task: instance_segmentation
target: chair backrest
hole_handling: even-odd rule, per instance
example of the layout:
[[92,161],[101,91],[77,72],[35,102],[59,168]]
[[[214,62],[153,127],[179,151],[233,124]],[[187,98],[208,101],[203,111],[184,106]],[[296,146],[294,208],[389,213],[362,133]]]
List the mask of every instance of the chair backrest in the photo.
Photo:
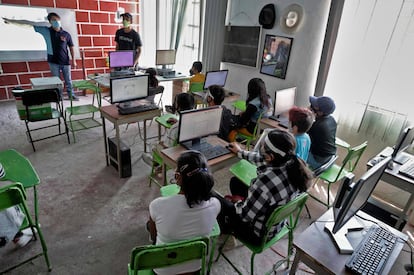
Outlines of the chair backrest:
[[7,185],[0,188],[0,211],[16,205],[19,205],[25,203],[26,198],[26,194],[24,190],[24,188],[21,183],[14,183]]
[[264,236],[262,240],[262,245],[264,246],[267,240],[268,235],[273,226],[278,224],[284,220],[289,218],[288,225],[287,225],[290,231],[293,231],[296,227],[301,212],[304,206],[309,195],[305,192],[304,192],[286,204],[278,207],[275,209],[267,220],[266,225],[266,231]]
[[156,87],[150,87],[149,89],[148,96],[150,96],[158,94],[162,94],[164,90],[164,86],[158,86]]
[[28,90],[22,93],[21,92],[22,102],[26,107],[48,103],[59,103],[61,100],[59,89],[55,88],[56,89],[38,89]]
[[208,237],[199,237],[188,240],[161,245],[151,245],[135,247],[132,251],[131,256],[131,260],[129,265],[129,269],[134,272],[131,274],[138,274],[138,270],[151,270],[157,268],[161,268],[193,260],[200,259],[201,261],[201,274],[205,273],[206,258],[209,241]]
[[[94,105],[94,100],[95,96],[96,96],[98,107],[101,107],[102,95],[101,96],[102,91],[100,87],[94,84],[87,80],[78,80],[72,82],[74,88],[78,89],[79,90],[88,90],[93,91],[94,95],[94,96],[92,99],[92,105]],[[71,99],[71,107],[73,107],[73,103]]]
[[263,115],[266,113],[264,112],[262,112],[259,116],[257,120],[256,124],[254,128],[253,135],[253,136],[255,139],[257,135],[257,131],[261,120]]
[[202,92],[203,90],[204,82],[194,82],[190,84],[189,91],[192,92]]
[[342,165],[341,170],[345,169],[349,172],[353,172],[357,165],[361,157],[367,146],[367,141],[366,141],[359,145],[349,149],[347,154],[343,161]]

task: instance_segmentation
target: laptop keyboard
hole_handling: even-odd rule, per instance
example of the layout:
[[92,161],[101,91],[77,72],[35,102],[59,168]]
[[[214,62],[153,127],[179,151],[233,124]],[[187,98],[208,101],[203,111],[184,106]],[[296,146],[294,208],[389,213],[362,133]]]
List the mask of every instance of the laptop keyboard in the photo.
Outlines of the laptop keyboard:
[[414,160],[412,159],[408,161],[403,165],[399,168],[399,173],[403,175],[412,179],[414,179]]

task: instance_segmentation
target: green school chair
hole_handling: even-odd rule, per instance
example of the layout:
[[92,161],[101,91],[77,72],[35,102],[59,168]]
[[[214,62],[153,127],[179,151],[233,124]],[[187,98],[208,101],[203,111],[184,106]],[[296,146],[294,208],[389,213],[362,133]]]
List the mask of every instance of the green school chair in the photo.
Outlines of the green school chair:
[[244,100],[237,100],[233,102],[232,105],[234,109],[233,113],[235,114],[237,109],[238,110],[244,112],[246,109],[246,101]]
[[257,120],[257,121],[253,131],[252,135],[246,135],[241,133],[237,133],[237,137],[238,139],[242,139],[242,143],[246,143],[246,150],[250,150],[250,146],[252,142],[254,142],[257,138],[258,133],[257,133],[260,121],[263,115],[263,113],[262,112]]
[[230,167],[229,171],[247,186],[250,186],[251,181],[257,177],[257,168],[255,165],[244,159],[241,159],[240,161],[234,164]]
[[130,263],[128,265],[128,275],[155,274],[152,269],[166,267],[177,264],[186,262],[192,260],[201,259],[201,269],[199,274],[205,274],[206,259],[209,241],[208,238],[192,238],[194,239],[159,245],[149,245],[136,247],[132,250]]
[[21,229],[27,228],[31,228],[33,235],[36,241],[36,233],[41,241],[42,252],[35,255],[11,267],[7,267],[7,269],[0,272],[0,274],[6,273],[26,263],[30,262],[36,258],[43,255],[49,272],[51,271],[51,267],[47,251],[47,247],[40,226],[36,223],[34,223],[28,210],[26,203],[26,194],[23,185],[19,183],[14,183],[0,188],[0,212],[8,208],[14,206],[18,204],[25,216],[25,220],[23,223],[24,227]]
[[[300,214],[305,204],[308,197],[308,193],[303,193],[286,204],[275,209],[268,219],[265,226],[266,230],[261,242],[259,245],[254,245],[241,239],[237,239],[252,252],[250,263],[250,274],[254,275],[254,259],[256,255],[261,253],[272,246],[284,237],[288,235],[288,252],[286,258],[278,262],[273,266],[273,270],[275,270],[286,261],[287,265],[289,269],[290,262],[290,258],[292,254],[293,234],[298,222]],[[288,220],[287,224],[272,238],[269,241],[266,237],[273,226],[283,221],[284,220]],[[216,260],[217,261],[221,255],[239,274],[243,274],[230,260],[223,252],[225,244],[231,235],[230,234],[219,248],[219,254]]]

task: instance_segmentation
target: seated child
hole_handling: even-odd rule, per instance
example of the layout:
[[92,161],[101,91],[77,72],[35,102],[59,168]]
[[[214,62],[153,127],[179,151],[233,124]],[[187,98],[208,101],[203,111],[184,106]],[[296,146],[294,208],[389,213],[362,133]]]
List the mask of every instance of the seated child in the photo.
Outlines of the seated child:
[[[156,244],[161,244],[190,239],[195,237],[208,236],[211,232],[216,221],[216,217],[220,211],[220,202],[215,198],[211,196],[211,191],[214,184],[214,179],[207,166],[207,161],[203,155],[199,152],[190,150],[182,153],[178,159],[175,175],[176,182],[181,188],[180,192],[176,195],[157,198],[150,203],[149,208],[150,217],[147,226],[151,234],[151,239],[156,240]],[[196,260],[164,268],[153,270],[158,274],[195,274],[196,271],[200,270],[201,264],[199,260]]]
[[310,110],[306,108],[302,108],[294,106],[289,111],[289,120],[291,128],[291,131],[295,137],[296,141],[296,155],[301,158],[306,162],[308,157],[311,144],[310,136],[306,133],[312,125],[314,118],[313,114]]
[[225,92],[223,88],[217,85],[211,85],[208,90],[206,99],[208,106],[216,106],[218,105],[222,107],[223,111],[221,119],[220,128],[218,136],[223,139],[227,141],[228,141],[228,137],[231,129],[234,122],[233,115],[230,110],[223,105],[222,104],[225,98]]

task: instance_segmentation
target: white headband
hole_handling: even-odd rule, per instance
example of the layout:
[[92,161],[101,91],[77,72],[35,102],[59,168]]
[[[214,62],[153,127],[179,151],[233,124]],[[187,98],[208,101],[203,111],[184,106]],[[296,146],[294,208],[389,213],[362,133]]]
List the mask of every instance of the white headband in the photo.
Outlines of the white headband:
[[267,135],[265,138],[265,143],[270,150],[282,156],[283,158],[286,154],[286,153],[274,146],[269,139]]

